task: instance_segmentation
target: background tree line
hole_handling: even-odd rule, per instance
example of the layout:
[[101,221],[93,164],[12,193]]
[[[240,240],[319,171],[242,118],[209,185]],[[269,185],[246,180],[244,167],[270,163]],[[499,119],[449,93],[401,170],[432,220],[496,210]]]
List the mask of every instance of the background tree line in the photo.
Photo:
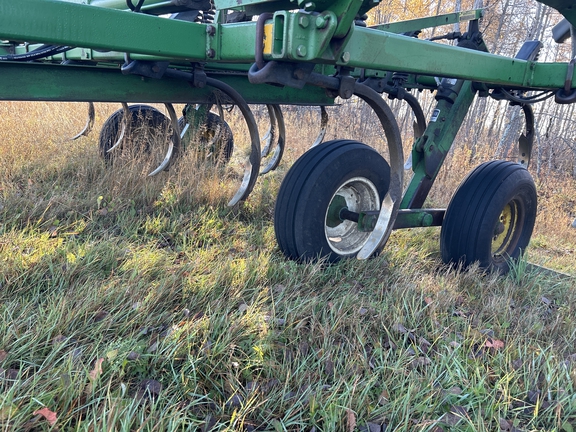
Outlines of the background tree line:
[[[571,42],[559,44],[553,40],[551,29],[563,18],[556,10],[532,0],[404,0],[382,0],[379,6],[370,13],[369,24],[390,22],[483,7],[486,11],[480,26],[490,52],[513,58],[526,40],[540,40],[544,45],[537,60],[542,62],[571,61]],[[482,155],[488,152],[492,158],[512,158],[516,149],[518,137],[524,129],[524,119],[519,106],[511,106],[507,101],[497,101],[488,97],[476,99],[460,131],[454,147],[467,146],[472,161],[482,145]],[[559,105],[552,98],[534,105],[536,134],[534,146],[531,170],[538,178],[553,174],[576,177],[576,134],[574,128],[576,121],[573,105]],[[399,123],[407,134],[412,130],[411,114],[400,104],[392,104],[397,106]],[[425,30],[419,38],[426,38],[451,31],[466,31],[465,23],[454,25],[452,29],[446,27]],[[423,92],[418,95],[427,114],[434,106],[433,94]]]

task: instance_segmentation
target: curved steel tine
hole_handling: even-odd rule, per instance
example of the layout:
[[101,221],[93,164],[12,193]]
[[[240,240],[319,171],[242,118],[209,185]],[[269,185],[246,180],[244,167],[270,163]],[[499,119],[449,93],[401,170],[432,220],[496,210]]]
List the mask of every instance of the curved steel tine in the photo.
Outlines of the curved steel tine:
[[180,147],[180,135],[178,123],[178,118],[175,111],[174,106],[170,103],[165,103],[165,106],[168,112],[171,121],[172,131],[172,135],[169,146],[168,150],[164,159],[160,165],[152,172],[147,176],[153,176],[159,173],[164,170],[169,166],[171,159],[173,155],[174,149],[178,150]]
[[180,139],[182,140],[184,136],[187,132],[190,126],[189,123],[186,123],[184,127],[180,133]]
[[[423,111],[416,97],[409,93],[404,94],[404,99],[408,104],[411,108],[415,116],[415,120],[413,123],[414,141],[419,138],[424,134],[426,127],[426,119],[424,115]],[[412,154],[411,151],[404,165],[404,169],[408,170],[412,168]]]
[[241,111],[246,122],[249,130],[251,141],[251,149],[249,159],[247,162],[243,180],[240,187],[227,206],[232,206],[241,201],[246,199],[252,190],[256,181],[260,168],[261,155],[260,146],[260,141],[258,129],[256,122],[250,108],[245,100],[234,88],[223,82],[213,78],[206,78],[206,84],[219,90],[226,94]]
[[316,139],[312,145],[311,148],[316,146],[322,143],[326,134],[329,118],[325,107],[324,106],[320,106],[321,114],[321,128],[319,133]]
[[115,149],[121,144],[124,139],[127,130],[128,130],[131,119],[131,114],[128,106],[126,102],[122,102],[123,111],[122,124],[122,128],[119,137],[116,142],[111,148],[107,150],[107,154]]
[[88,102],[89,105],[88,110],[88,119],[86,124],[82,131],[70,139],[70,141],[76,140],[82,136],[86,136],[89,134],[93,127],[95,119],[95,112],[94,103],[92,102]]
[[364,100],[376,113],[380,121],[387,140],[390,160],[390,184],[388,192],[383,200],[376,225],[362,248],[356,256],[360,259],[367,259],[384,246],[390,235],[399,210],[403,188],[403,165],[404,161],[401,134],[393,112],[378,93],[365,85],[357,83],[354,88],[354,94]]
[[279,105],[274,105],[275,117],[277,122],[279,133],[278,141],[273,154],[270,160],[266,166],[261,172],[261,176],[277,168],[281,160],[284,153],[285,144],[286,140],[286,133],[285,124],[283,116],[281,109]]
[[276,132],[276,125],[277,125],[275,113],[275,105],[266,104],[270,120],[270,125],[262,140],[265,141],[264,147],[262,148],[261,157],[263,158],[269,155],[272,142],[275,140]]
[[404,170],[410,170],[412,167],[412,153],[410,152],[406,161],[404,164]]

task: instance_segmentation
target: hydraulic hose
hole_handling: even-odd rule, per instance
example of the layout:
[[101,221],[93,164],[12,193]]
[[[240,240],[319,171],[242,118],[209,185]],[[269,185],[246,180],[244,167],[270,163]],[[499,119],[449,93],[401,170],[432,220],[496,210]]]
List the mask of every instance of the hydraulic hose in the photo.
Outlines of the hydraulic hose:
[[31,61],[65,52],[71,49],[71,47],[65,46],[43,45],[38,48],[34,50],[27,53],[2,55],[0,57],[0,61]]

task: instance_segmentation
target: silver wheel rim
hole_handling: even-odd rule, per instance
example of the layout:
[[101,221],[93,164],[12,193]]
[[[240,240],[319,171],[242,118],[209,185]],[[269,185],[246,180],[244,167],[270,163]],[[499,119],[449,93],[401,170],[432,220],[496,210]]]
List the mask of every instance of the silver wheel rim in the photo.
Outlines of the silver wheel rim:
[[[333,195],[330,200],[329,208],[332,203],[337,196],[344,198],[348,210],[358,213],[365,211],[372,211],[380,209],[381,200],[377,188],[370,180],[360,177],[355,177],[345,182]],[[370,235],[370,232],[364,232],[359,230],[356,222],[345,220],[334,227],[330,227],[327,223],[329,210],[327,209],[324,221],[324,226],[325,236],[328,243],[333,252],[345,256],[354,254],[361,250]]]

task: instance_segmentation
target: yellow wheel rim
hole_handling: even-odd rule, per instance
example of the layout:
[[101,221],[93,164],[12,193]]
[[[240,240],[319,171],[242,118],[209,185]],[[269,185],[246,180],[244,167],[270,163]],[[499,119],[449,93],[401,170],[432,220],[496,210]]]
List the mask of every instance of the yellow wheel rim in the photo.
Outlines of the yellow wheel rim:
[[513,200],[505,206],[500,215],[493,234],[491,250],[493,256],[498,256],[503,254],[510,249],[510,246],[515,238],[515,232],[518,228],[518,209],[517,205]]

